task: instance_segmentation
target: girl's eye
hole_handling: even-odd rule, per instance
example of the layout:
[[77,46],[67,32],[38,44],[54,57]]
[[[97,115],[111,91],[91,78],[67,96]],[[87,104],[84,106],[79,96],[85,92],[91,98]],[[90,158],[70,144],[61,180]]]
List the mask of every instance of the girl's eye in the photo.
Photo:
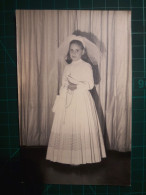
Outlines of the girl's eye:
[[77,52],[80,50],[74,50],[72,49],[69,51],[74,52],[74,51]]

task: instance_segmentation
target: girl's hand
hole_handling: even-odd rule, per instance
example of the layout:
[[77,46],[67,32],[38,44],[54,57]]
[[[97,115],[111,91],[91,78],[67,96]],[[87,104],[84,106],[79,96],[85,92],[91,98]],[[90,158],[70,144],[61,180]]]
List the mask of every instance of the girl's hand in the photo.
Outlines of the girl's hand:
[[68,89],[72,90],[72,91],[76,89],[77,87],[77,85],[70,82],[69,81]]
[[69,83],[74,84],[78,84],[78,81],[75,79],[71,77],[73,76],[69,75],[68,75],[67,79]]

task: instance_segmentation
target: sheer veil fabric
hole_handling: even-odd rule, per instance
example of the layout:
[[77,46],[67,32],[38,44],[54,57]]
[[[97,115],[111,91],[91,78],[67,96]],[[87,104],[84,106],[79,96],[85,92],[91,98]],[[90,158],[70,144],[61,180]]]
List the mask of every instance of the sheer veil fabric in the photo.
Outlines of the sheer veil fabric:
[[75,10],[16,10],[17,46],[17,62],[18,84],[19,127],[20,133],[20,143],[24,146],[30,146],[47,145],[49,138],[54,116],[52,110],[53,105],[61,85],[61,80],[65,64],[60,61],[58,63],[57,54],[58,48],[65,39],[76,31],[78,30],[85,33],[88,33],[96,36],[95,43],[99,46],[104,46],[106,50],[105,58],[102,61],[98,60],[98,65],[101,79],[99,84],[96,86],[96,90],[99,97],[104,118],[104,119],[100,121],[105,143],[107,149],[121,151],[131,151],[131,135],[132,83],[131,52],[131,11],[117,11]]

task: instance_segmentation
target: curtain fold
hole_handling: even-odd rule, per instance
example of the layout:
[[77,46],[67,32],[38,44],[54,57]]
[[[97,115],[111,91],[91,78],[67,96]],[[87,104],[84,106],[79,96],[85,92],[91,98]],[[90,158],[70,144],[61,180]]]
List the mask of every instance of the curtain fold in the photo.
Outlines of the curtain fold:
[[67,37],[73,33],[85,36],[94,42],[99,47],[104,54],[103,58],[99,59],[98,66],[100,77],[100,81],[93,94],[105,141],[106,148],[111,150],[124,151],[131,151],[131,127],[132,83],[131,48],[131,11],[122,11],[70,10],[16,10],[16,17],[17,39],[17,62],[18,84],[19,127],[20,133],[20,143],[27,146],[34,145],[47,145],[52,125],[53,117],[52,107],[61,85],[61,80],[64,67],[65,64],[57,61],[57,48]]

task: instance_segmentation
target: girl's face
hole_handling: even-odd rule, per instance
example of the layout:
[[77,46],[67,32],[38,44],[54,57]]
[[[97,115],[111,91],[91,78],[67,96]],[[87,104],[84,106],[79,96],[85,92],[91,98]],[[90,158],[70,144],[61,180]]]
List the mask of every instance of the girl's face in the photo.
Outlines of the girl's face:
[[80,57],[84,54],[84,50],[80,47],[82,46],[77,45],[79,44],[72,43],[70,47],[69,53],[71,58],[73,61],[77,61],[78,60],[82,58]]

